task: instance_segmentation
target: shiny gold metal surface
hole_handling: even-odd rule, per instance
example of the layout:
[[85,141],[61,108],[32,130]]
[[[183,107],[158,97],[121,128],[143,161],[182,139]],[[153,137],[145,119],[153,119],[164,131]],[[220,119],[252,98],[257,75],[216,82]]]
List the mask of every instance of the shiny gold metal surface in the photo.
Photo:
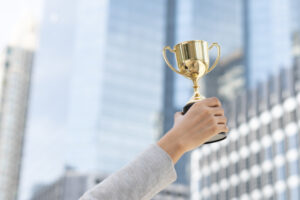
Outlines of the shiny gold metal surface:
[[[219,60],[220,56],[220,47],[217,43],[213,43],[208,47],[208,42],[201,40],[191,40],[193,41],[188,41],[177,44],[172,50],[168,45],[163,50],[163,56],[165,61],[170,68],[175,72],[183,76],[192,80],[193,82],[194,93],[192,97],[188,102],[189,103],[195,102],[206,98],[199,93],[199,86],[198,81],[201,77],[205,75],[215,68]],[[166,55],[166,49],[173,53],[175,53],[177,64],[179,70],[175,69],[170,63]],[[211,67],[209,67],[209,52],[215,45],[216,49],[217,47],[218,55],[215,61]]]

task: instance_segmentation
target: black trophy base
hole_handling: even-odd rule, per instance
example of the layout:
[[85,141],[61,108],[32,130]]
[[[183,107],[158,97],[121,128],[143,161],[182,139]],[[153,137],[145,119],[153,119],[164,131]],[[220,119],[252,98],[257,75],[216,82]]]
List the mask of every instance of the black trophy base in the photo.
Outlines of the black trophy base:
[[[228,135],[224,132],[222,132],[218,134],[211,138],[206,142],[203,144],[208,144],[218,142],[224,140],[227,136]],[[194,103],[190,103],[186,105],[185,105],[182,112],[183,115],[187,112]]]

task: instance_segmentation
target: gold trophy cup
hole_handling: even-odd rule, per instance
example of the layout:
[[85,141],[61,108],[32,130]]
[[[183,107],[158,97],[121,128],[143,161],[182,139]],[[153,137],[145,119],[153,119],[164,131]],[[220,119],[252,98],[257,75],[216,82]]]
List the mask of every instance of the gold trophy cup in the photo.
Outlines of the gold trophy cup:
[[[182,113],[185,114],[194,103],[201,100],[206,98],[204,96],[200,95],[199,90],[199,86],[198,82],[199,78],[205,75],[214,69],[218,62],[220,57],[220,46],[216,43],[212,43],[212,45],[208,46],[208,42],[201,40],[191,40],[193,41],[188,41],[180,43],[175,45],[174,50],[167,46],[163,49],[163,56],[165,61],[170,68],[175,72],[193,81],[194,94],[184,107]],[[179,71],[174,68],[170,63],[166,55],[166,49],[175,54],[177,63]],[[215,61],[211,67],[209,67],[209,52],[214,46],[217,47],[218,55]],[[213,137],[208,141],[205,144],[211,143],[223,140],[227,137],[226,133],[222,132]]]

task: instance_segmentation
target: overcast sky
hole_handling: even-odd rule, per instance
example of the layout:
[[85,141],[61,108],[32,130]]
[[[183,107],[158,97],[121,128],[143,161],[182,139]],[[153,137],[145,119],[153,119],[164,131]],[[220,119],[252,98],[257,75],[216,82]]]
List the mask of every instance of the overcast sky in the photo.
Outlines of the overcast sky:
[[21,20],[22,16],[23,16],[29,13],[35,17],[37,17],[36,18],[38,22],[41,18],[42,14],[42,8],[43,0],[0,0],[0,50],[1,50],[7,45],[10,40],[10,38],[14,28]]

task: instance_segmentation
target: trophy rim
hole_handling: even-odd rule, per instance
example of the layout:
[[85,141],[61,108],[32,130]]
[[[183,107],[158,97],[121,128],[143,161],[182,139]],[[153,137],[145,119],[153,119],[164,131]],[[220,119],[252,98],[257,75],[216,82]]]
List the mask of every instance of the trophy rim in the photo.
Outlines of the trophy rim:
[[207,41],[203,40],[189,40],[187,41],[181,42],[175,45],[175,47],[181,44],[186,44],[191,42],[195,42],[193,43],[198,42],[204,42],[209,43]]

